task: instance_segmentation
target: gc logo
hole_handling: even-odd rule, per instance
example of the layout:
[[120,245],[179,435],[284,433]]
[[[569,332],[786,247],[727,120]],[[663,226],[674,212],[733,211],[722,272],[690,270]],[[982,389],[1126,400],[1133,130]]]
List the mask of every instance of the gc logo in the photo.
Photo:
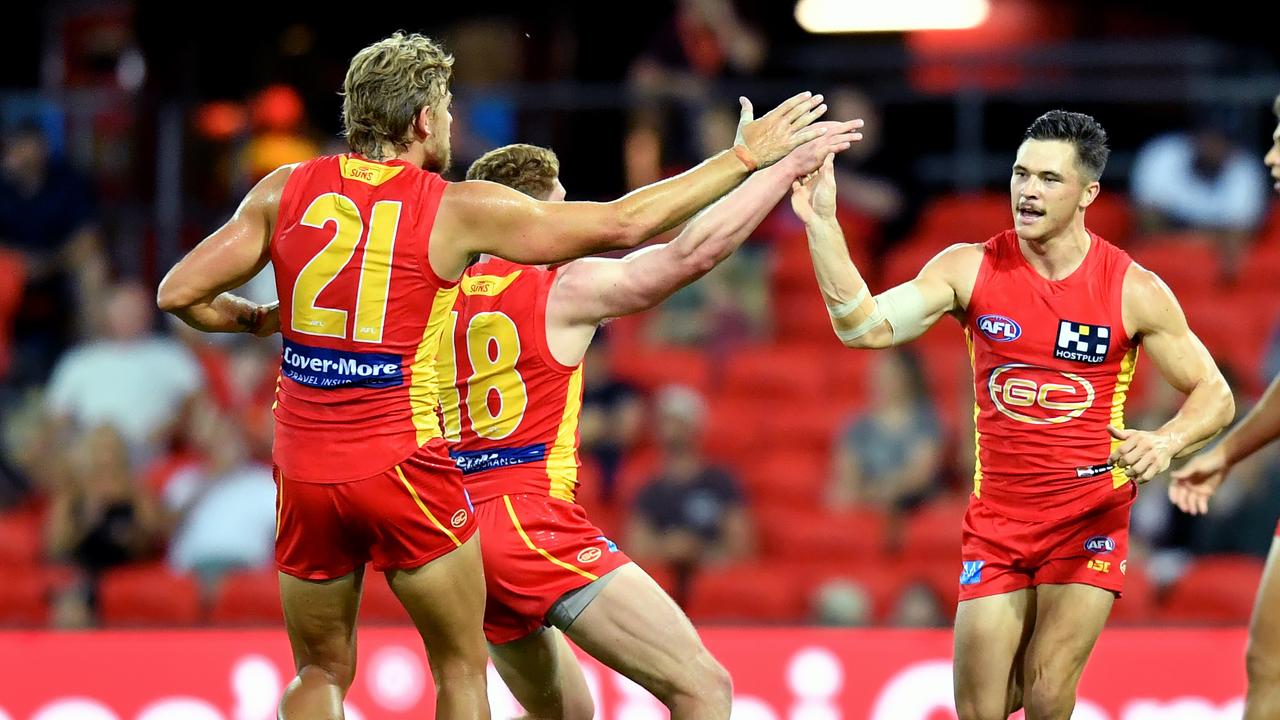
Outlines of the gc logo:
[[1095,390],[1088,380],[1076,374],[1051,370],[1027,364],[1013,363],[994,368],[988,382],[990,396],[996,408],[1003,414],[1015,420],[1029,424],[1042,425],[1065,423],[1083,414],[1094,402]]

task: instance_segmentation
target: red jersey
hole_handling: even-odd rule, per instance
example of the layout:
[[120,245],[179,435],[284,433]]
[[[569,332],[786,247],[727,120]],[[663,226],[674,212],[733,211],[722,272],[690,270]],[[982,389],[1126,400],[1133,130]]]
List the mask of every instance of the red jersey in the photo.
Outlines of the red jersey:
[[270,250],[279,294],[283,349],[281,375],[276,395],[274,460],[285,477],[299,481],[332,482],[373,476],[405,460],[433,439],[440,438],[434,365],[440,336],[457,291],[456,284],[436,276],[428,261],[428,243],[446,182],[438,175],[398,160],[378,164],[349,154],[318,158],[295,167],[284,188]]
[[1125,401],[1136,364],[1138,346],[1125,332],[1122,320],[1122,289],[1131,257],[1093,233],[1083,264],[1064,280],[1051,281],[1038,274],[1023,256],[1015,231],[1009,230],[988,240],[967,313],[965,330],[974,372],[977,461],[973,494],[1001,515],[1024,520],[1052,520],[1072,516],[1098,504],[1129,481],[1123,471],[1110,465],[1108,458],[1115,444],[1107,431],[1107,424],[1123,427]]
[[572,502],[578,479],[578,423],[583,394],[582,365],[566,366],[552,356],[547,343],[545,315],[548,295],[557,271],[517,264],[496,258],[470,267],[461,280],[460,292],[450,317],[438,363],[445,434],[473,502],[480,502],[507,494],[541,494]]

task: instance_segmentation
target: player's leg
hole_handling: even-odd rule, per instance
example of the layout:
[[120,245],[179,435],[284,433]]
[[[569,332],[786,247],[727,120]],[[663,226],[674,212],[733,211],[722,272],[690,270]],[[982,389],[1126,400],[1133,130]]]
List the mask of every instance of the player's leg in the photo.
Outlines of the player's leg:
[[1024,706],[1027,720],[1069,720],[1075,705],[1077,685],[1088,659],[1109,615],[1115,597],[1113,591],[1084,584],[1041,585],[1036,588],[1037,596],[1035,626],[1025,657]]
[[601,662],[639,684],[665,704],[674,720],[693,718],[728,718],[732,699],[732,683],[728,673],[707,650],[686,616],[658,585],[634,563],[628,563],[577,593],[597,593],[576,616],[558,621],[577,645]]
[[457,549],[417,568],[387,571],[387,581],[408,612],[424,641],[437,693],[436,717],[442,719],[489,718],[486,676],[488,655],[482,631],[485,590],[478,535],[474,535]]
[[580,666],[562,632],[555,628],[546,628],[511,642],[490,646],[490,653],[498,673],[531,720],[590,720],[594,715],[594,704]]
[[1255,604],[1250,630],[1246,660],[1248,679],[1245,720],[1263,720],[1280,717],[1280,527],[1272,545]]
[[280,704],[280,717],[289,720],[333,719],[343,717],[342,700],[354,676],[356,660],[356,616],[362,589],[364,566],[367,556],[349,534],[336,508],[341,486],[288,481],[278,473],[276,559],[284,617],[298,674],[286,690]]
[[363,581],[363,567],[338,579],[324,581],[305,580],[279,573],[280,589],[286,627],[292,648],[297,675],[286,689],[280,704],[280,717],[284,720],[334,720],[343,718],[343,699],[354,677],[356,662],[356,638],[355,623]]
[[1028,587],[1009,592],[963,600],[958,604],[954,630],[954,682],[955,701],[959,720],[1004,720],[1022,704],[1022,659],[1034,627],[1036,612],[1036,593]]

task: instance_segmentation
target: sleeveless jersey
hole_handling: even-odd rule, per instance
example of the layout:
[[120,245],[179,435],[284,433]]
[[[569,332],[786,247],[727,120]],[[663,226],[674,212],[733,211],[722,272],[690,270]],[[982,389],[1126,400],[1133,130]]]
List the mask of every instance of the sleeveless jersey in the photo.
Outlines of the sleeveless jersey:
[[517,264],[494,258],[470,267],[461,280],[459,295],[447,322],[438,363],[444,429],[451,453],[461,469],[471,500],[480,502],[507,494],[538,494],[572,502],[578,480],[578,423],[583,394],[582,365],[565,366],[552,357],[546,338],[546,304],[557,271]]
[[1050,520],[1070,517],[1102,502],[1115,491],[1133,492],[1123,471],[1107,461],[1116,444],[1107,432],[1107,424],[1123,427],[1125,402],[1136,364],[1138,344],[1125,333],[1122,320],[1122,289],[1131,257],[1093,233],[1083,264],[1064,280],[1051,281],[1038,274],[1023,256],[1015,231],[1009,230],[988,240],[966,316],[965,331],[974,373],[977,459],[973,495],[997,512],[1019,520]]
[[298,481],[333,482],[369,477],[398,464],[440,435],[434,363],[441,333],[454,301],[457,284],[440,278],[431,269],[426,251],[446,181],[405,161],[372,162],[351,154],[317,158],[296,166],[283,191],[271,251],[279,298],[283,348],[280,378],[276,395],[274,460],[283,475]]

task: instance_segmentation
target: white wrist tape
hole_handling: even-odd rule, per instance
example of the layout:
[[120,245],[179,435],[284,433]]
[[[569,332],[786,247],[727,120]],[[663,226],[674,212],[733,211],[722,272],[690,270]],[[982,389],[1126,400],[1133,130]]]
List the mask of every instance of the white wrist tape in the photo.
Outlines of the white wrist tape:
[[861,323],[850,329],[835,329],[836,336],[843,342],[848,342],[864,335],[880,325],[885,319],[878,305],[871,314]]
[[828,311],[830,316],[835,319],[839,319],[847,316],[859,308],[869,293],[868,287],[864,284],[862,290],[851,300],[845,303],[840,304],[834,307],[828,306]]

